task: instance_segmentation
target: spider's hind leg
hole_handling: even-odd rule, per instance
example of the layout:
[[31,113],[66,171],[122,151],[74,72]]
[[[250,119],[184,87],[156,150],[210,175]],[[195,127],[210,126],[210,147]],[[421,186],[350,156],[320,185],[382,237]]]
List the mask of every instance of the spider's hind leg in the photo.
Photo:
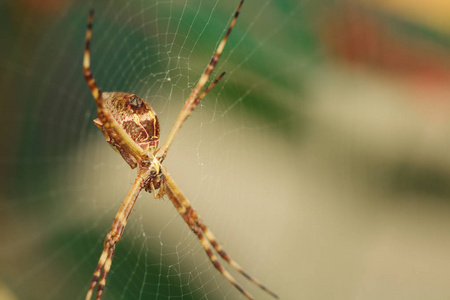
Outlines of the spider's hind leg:
[[216,240],[213,234],[202,221],[199,217],[196,222],[196,223],[203,232],[206,237],[211,244],[220,256],[227,262],[236,270],[240,273],[250,281],[275,298],[280,298],[276,294],[267,288],[259,281],[255,278],[251,276],[246,272],[243,269],[239,264],[235,261],[224,251],[222,247]]
[[269,290],[257,280],[244,271],[235,261],[231,259],[216,240],[213,234],[201,220],[196,212],[189,202],[181,192],[165,168],[163,166],[162,168],[165,179],[164,186],[165,184],[166,193],[182,217],[191,229],[196,235],[200,241],[211,262],[218,271],[248,299],[254,299],[249,293],[242,288],[228,271],[226,271],[218,260],[217,256],[213,252],[211,245],[217,253],[234,268],[250,281],[275,298],[279,298],[276,294]]
[[191,226],[190,226],[192,230],[197,236],[201,243],[210,260],[213,264],[216,269],[249,300],[254,300],[253,296],[246,291],[242,287],[229,272],[224,269],[222,265],[217,259],[216,255],[213,253],[209,243],[203,234],[201,229],[196,224]]

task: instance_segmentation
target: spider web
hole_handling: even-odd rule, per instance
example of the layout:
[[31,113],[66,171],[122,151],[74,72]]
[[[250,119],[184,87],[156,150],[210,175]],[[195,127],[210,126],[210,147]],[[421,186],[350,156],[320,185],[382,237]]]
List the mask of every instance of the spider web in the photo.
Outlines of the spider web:
[[[378,13],[373,3],[385,8],[404,1],[359,1],[247,0],[212,78],[226,70],[227,74],[186,121],[173,144],[164,163],[175,181],[229,255],[283,299],[446,299],[450,293],[448,281],[450,243],[448,238],[450,182],[448,106],[449,93],[448,20],[445,8],[439,30],[447,30],[447,37],[407,20],[435,6],[431,5],[408,12],[406,20]],[[0,86],[2,93],[0,122],[0,299],[83,299],[102,250],[103,241],[136,173],[110,148],[92,121],[96,116],[95,104],[81,72],[88,9],[96,9],[91,52],[93,74],[102,90],[135,93],[148,102],[158,114],[163,143],[182,106],[224,34],[239,0],[121,0],[105,1],[11,0],[0,6]],[[211,264],[201,245],[167,198],[156,200],[144,191],[139,198],[116,250],[103,299],[245,299]],[[225,268],[257,299],[271,299],[222,261]],[[426,24],[438,18],[422,18]],[[323,51],[332,58],[323,60]]]
[[[3,180],[1,224],[9,230],[1,232],[7,243],[0,247],[4,268],[1,278],[19,299],[83,299],[102,249],[103,241],[120,204],[136,175],[117,154],[109,148],[91,120],[96,119],[95,104],[83,79],[81,66],[87,14],[91,7],[95,9],[94,29],[91,49],[92,71],[102,91],[121,91],[135,93],[152,105],[159,117],[163,142],[185,100],[200,76],[228,26],[238,1],[221,1],[129,0],[125,1],[65,2],[45,1],[38,5],[31,2],[10,3],[5,22],[12,25],[6,36],[11,48],[2,57],[0,65],[7,77],[3,83],[8,113],[2,114],[2,133],[9,146],[2,155]],[[289,227],[289,220],[280,220],[290,205],[286,200],[294,197],[290,177],[288,141],[299,128],[298,113],[299,89],[293,77],[306,70],[307,63],[299,57],[304,50],[294,36],[300,33],[302,10],[308,2],[267,0],[260,2],[247,0],[213,77],[227,70],[226,76],[189,118],[173,143],[165,164],[177,183],[223,246],[249,272],[276,291],[286,289],[278,276],[284,272],[278,268],[280,253],[278,233]],[[242,297],[211,264],[199,242],[167,199],[155,200],[149,193],[142,193],[117,248],[103,299],[236,299]],[[241,284],[257,297],[269,297],[247,283],[245,278],[232,271]],[[274,181],[273,175],[281,168],[287,170]]]

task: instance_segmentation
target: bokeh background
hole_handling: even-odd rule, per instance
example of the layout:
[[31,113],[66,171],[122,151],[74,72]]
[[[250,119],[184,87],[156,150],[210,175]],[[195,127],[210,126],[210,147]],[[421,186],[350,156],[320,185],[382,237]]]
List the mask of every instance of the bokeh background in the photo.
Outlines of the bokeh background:
[[[450,2],[443,0],[420,1],[408,0],[301,1],[247,0],[215,73],[227,71],[226,77],[207,97],[182,128],[164,164],[232,258],[285,299],[448,299],[450,295],[450,34]],[[237,1],[211,0],[146,0],[106,1],[8,0],[0,5],[0,84],[2,92],[0,118],[0,299],[84,299],[108,229],[136,174],[107,145],[93,122],[96,107],[83,78],[81,65],[87,14],[92,6],[96,12],[92,50],[92,69],[102,90],[134,92],[149,102],[158,114],[164,140],[192,86],[196,83],[228,24]],[[210,264],[201,246],[167,199],[157,200],[144,192],[140,197],[117,249],[103,299],[244,299]],[[258,299],[271,299],[235,272],[231,273]]]

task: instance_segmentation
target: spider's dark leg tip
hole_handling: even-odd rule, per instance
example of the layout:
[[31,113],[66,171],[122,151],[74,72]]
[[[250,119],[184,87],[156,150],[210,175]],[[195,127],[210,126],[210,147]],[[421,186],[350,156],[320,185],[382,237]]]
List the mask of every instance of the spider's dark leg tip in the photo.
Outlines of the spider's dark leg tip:
[[92,25],[93,27],[92,22],[93,24],[94,10],[92,9],[90,9],[88,17],[88,25],[87,23],[88,30],[92,30]]
[[88,17],[88,29],[91,30],[92,30],[92,26],[94,15],[94,10],[92,9],[90,9]]

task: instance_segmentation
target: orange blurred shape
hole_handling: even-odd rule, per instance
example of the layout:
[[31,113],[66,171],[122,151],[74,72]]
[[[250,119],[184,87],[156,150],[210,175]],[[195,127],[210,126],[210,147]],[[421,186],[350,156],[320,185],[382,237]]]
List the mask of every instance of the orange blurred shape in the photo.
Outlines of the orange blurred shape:
[[428,41],[397,32],[381,19],[375,17],[356,7],[346,7],[340,13],[327,16],[320,31],[321,39],[326,52],[336,59],[346,63],[384,72],[397,77],[410,80],[424,88],[450,87],[450,55],[440,46]]
[[52,15],[56,14],[63,9],[67,5],[69,1],[67,0],[20,0],[21,4],[29,10],[33,11],[34,13],[46,15],[48,14],[52,14]]

